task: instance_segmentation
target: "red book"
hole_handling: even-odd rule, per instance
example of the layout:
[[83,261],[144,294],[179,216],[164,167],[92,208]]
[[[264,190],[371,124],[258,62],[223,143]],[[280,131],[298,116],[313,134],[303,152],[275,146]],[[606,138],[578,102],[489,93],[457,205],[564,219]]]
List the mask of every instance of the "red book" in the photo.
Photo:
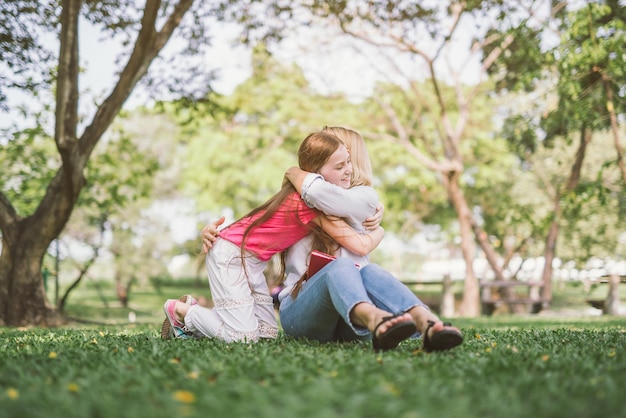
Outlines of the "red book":
[[321,269],[337,257],[315,250],[311,252],[307,274],[309,279]]
[[[314,250],[311,252],[307,274],[309,279],[325,266],[336,258],[336,257],[320,251]],[[355,263],[356,268],[360,268],[360,266]]]

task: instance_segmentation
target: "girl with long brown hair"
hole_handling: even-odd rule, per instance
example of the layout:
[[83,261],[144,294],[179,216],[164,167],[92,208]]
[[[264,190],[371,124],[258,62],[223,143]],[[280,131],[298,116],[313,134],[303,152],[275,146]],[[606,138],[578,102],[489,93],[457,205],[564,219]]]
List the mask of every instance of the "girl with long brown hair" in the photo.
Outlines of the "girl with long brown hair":
[[[214,309],[204,308],[187,297],[185,301],[170,299],[164,305],[166,320],[162,329],[162,336],[184,338],[191,336],[198,337],[219,338],[225,341],[255,341],[261,338],[273,338],[277,336],[278,328],[269,291],[264,274],[268,261],[273,255],[281,253],[305,236],[313,232],[323,231],[344,247],[357,254],[366,255],[381,242],[385,231],[379,226],[368,234],[358,234],[344,221],[330,219],[318,211],[307,206],[290,182],[285,181],[281,190],[264,204],[222,230],[212,249],[207,256],[206,261]],[[329,133],[318,132],[310,135],[304,140],[299,149],[299,166],[306,171],[319,173],[325,177],[336,178],[338,184],[349,186],[352,173],[352,166],[348,151],[344,144]],[[392,321],[383,320],[392,313],[378,308],[373,304],[364,299],[355,306],[352,313],[355,322],[371,331],[375,330],[383,341],[393,341],[415,331],[416,327],[409,315],[395,317]]]

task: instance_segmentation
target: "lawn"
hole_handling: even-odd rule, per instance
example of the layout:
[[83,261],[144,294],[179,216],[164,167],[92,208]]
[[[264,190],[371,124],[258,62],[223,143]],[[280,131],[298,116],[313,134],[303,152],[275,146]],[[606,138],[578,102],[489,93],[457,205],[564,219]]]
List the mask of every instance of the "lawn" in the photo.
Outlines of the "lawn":
[[[57,329],[0,329],[0,417],[63,417],[220,417],[395,417],[481,417],[620,417],[626,415],[626,319],[621,317],[531,316],[501,315],[452,321],[464,331],[466,341],[462,346],[445,353],[426,353],[420,350],[420,340],[404,342],[398,349],[380,354],[374,353],[368,344],[322,344],[293,340],[281,335],[279,339],[255,344],[225,344],[211,340],[161,341],[158,335],[161,298],[179,290],[162,289],[162,293],[136,299],[134,308],[140,320],[134,324],[112,325],[77,324]],[[111,316],[102,321],[117,321],[126,317],[128,310],[110,306]],[[77,298],[84,305],[87,299]]]

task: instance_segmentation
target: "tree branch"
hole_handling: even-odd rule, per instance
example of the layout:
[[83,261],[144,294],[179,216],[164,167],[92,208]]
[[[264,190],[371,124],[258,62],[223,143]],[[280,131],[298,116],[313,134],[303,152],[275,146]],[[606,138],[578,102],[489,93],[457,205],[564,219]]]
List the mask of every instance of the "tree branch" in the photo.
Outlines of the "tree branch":
[[[63,113],[73,113],[77,108],[73,103],[73,94],[78,94],[78,81],[72,72],[73,58],[78,63],[78,53],[74,56],[73,48],[77,48],[77,40],[73,40],[70,32],[77,29],[77,22],[68,22],[69,17],[78,18],[74,13],[78,13],[74,8],[79,7],[80,0],[64,0],[63,14],[67,13],[62,31],[68,39],[63,40],[62,44],[67,43],[75,45],[62,47],[59,69],[59,90],[76,93],[59,93],[57,112],[57,133],[55,138],[63,160],[62,166],[50,183],[45,195],[32,218],[40,223],[35,227],[41,229],[42,241],[56,237],[64,225],[84,184],[83,171],[95,146],[108,128],[139,80],[146,72],[151,62],[158,54],[186,12],[192,4],[194,0],[180,0],[166,21],[161,32],[156,32],[155,25],[161,4],[160,0],[147,0],[141,23],[141,28],[133,51],[112,92],[101,104],[91,122],[78,141],[74,139],[76,123],[70,128],[71,119]],[[48,215],[64,221],[60,222],[44,222]]]
[[62,6],[59,62],[57,78],[55,121],[55,141],[63,162],[64,169],[69,170],[73,169],[74,154],[76,143],[76,129],[78,117],[78,24],[81,4],[81,0],[64,0]]
[[19,220],[19,217],[15,209],[4,193],[0,192],[0,229],[5,237],[5,238],[9,238],[12,234],[12,230],[11,226],[16,224]]
[[139,81],[146,73],[151,63],[170,38],[173,32],[178,26],[184,15],[193,3],[193,0],[180,0],[163,26],[160,32],[156,31],[155,24],[161,4],[161,0],[149,0],[146,4],[139,34],[132,53],[125,67],[121,73],[117,84],[111,93],[103,102],[96,113],[91,123],[85,130],[80,140],[81,154],[83,165],[87,163],[90,154],[102,135],[109,126]]
[[601,73],[603,85],[607,96],[607,110],[609,113],[611,125],[611,131],[612,133],[617,156],[617,164],[622,176],[623,183],[626,185],[626,168],[624,162],[622,149],[619,137],[619,131],[617,118],[614,106],[613,90],[611,88],[608,77],[605,72]]
[[29,219],[30,227],[38,230],[40,239],[38,243],[46,246],[60,231],[66,222],[44,222],[43,212],[58,220],[67,218],[76,199],[84,183],[82,172],[82,167],[79,162],[78,144],[76,132],[76,128],[78,121],[78,76],[79,60],[78,43],[79,39],[78,30],[80,11],[82,0],[63,0],[62,5],[59,61],[58,68],[56,91],[55,130],[54,140],[63,163],[55,176],[48,185],[46,192],[35,212]]
[[446,173],[453,171],[461,171],[461,167],[452,161],[437,162],[427,156],[414,146],[409,137],[409,136],[394,110],[390,105],[379,99],[374,98],[386,114],[390,121],[398,137],[388,136],[392,141],[400,144],[419,162],[429,169],[437,172]]

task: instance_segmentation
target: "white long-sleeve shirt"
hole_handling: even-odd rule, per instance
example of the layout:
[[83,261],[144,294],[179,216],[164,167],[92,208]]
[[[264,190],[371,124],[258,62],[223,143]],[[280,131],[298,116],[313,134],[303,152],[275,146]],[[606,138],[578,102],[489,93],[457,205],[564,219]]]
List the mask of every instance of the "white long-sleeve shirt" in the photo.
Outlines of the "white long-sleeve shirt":
[[[341,217],[356,231],[360,233],[366,233],[362,223],[368,218],[374,215],[379,204],[379,198],[377,192],[369,186],[357,186],[347,189],[335,185],[325,181],[321,175],[312,173],[306,176],[302,187],[302,198],[308,206],[313,207],[329,215]],[[285,287],[279,294],[280,301],[290,293],[294,286],[307,269],[314,236],[310,234],[289,248],[286,257],[286,279],[284,283]],[[361,266],[368,264],[368,256],[359,256],[342,247],[340,247],[335,255],[341,257],[348,257]]]

